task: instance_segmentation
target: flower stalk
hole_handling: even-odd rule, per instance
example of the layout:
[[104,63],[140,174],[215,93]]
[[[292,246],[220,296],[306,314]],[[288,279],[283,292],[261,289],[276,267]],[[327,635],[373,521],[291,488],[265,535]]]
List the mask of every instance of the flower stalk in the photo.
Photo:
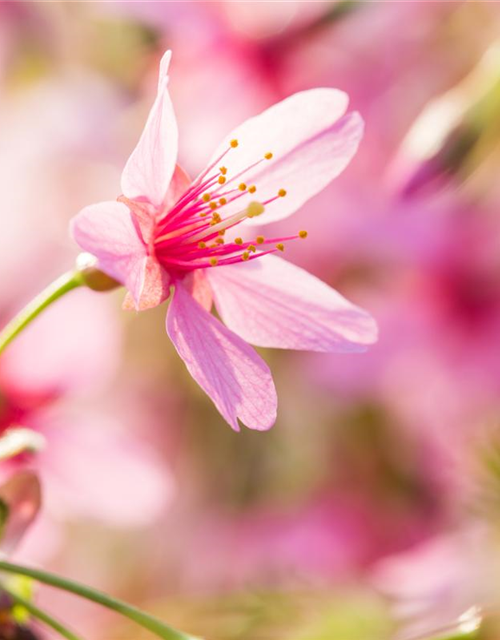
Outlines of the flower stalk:
[[26,305],[0,332],[0,355],[11,342],[34,320],[49,306],[67,293],[82,286],[98,292],[106,292],[121,286],[118,282],[96,268],[95,258],[83,252],[77,259],[76,268],[64,274],[58,278]]
[[2,584],[2,590],[6,592],[14,603],[22,607],[34,618],[38,620],[67,640],[82,640],[82,638],[74,633],[57,620],[47,613],[39,608],[31,602],[17,594],[13,590],[8,589]]
[[10,321],[0,333],[0,355],[10,343],[35,319],[48,307],[54,302],[70,291],[83,285],[84,283],[81,273],[75,270],[64,274],[57,279],[31,301]]
[[38,582],[60,589],[96,603],[118,613],[134,622],[163,640],[201,640],[177,630],[167,625],[157,618],[133,606],[97,590],[51,573],[15,564],[5,561],[0,561],[0,570],[11,574],[22,575],[33,579]]

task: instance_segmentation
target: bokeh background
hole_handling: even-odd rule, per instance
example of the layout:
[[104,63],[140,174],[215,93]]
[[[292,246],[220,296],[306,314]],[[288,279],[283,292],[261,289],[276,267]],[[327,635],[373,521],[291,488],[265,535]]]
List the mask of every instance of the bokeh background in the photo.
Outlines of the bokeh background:
[[[232,431],[188,375],[164,332],[164,308],[138,314],[121,311],[122,292],[103,295],[78,290],[54,306],[6,353],[0,364],[0,429],[23,425],[44,434],[45,451],[19,461],[39,470],[44,488],[44,511],[15,556],[99,587],[156,613],[177,626],[214,640],[377,640],[436,635],[447,624],[465,630],[479,607],[495,608],[499,590],[500,440],[500,15],[498,2],[412,1],[264,2],[0,2],[0,321],[4,323],[45,284],[72,265],[78,250],[68,236],[67,221],[86,204],[117,196],[120,172],[140,133],[154,96],[158,61],[166,48],[173,49],[170,88],[180,128],[180,161],[192,175],[202,167],[221,137],[243,120],[296,91],[320,85],[344,89],[366,121],[366,134],[356,158],[338,180],[277,229],[308,229],[308,240],[287,248],[287,258],[318,275],[375,316],[380,324],[380,343],[362,355],[314,355],[262,350],[275,375],[280,402],[278,420],[271,432]],[[37,601],[95,640],[139,640],[140,633],[92,606],[41,588]]]

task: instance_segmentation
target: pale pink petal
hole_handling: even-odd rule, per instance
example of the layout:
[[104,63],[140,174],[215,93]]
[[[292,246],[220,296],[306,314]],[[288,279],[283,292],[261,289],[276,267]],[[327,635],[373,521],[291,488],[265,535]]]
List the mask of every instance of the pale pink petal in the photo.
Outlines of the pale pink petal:
[[124,310],[135,310],[140,311],[156,307],[169,297],[171,280],[168,274],[153,256],[147,256],[142,288],[140,289],[137,300],[129,291],[124,299],[123,306]]
[[196,269],[189,274],[184,278],[183,283],[186,288],[195,300],[205,309],[210,312],[213,305],[213,293],[209,282],[204,271],[200,269]]
[[269,255],[248,263],[244,263],[207,270],[207,276],[211,284],[217,309],[222,319],[229,328],[245,340],[257,346],[331,352],[349,352],[362,351],[377,339],[377,325],[368,313],[352,304],[326,284],[307,272],[273,255]]
[[133,296],[138,305],[144,284],[147,261],[147,250],[138,232],[129,210],[123,203],[115,202],[104,202],[86,207],[71,221],[71,228],[73,236],[81,248],[95,256],[98,260],[98,265],[100,269],[126,286]]
[[191,180],[186,172],[177,164],[171,180],[161,209],[158,210],[152,207],[150,203],[131,199],[121,194],[116,200],[125,204],[130,211],[136,225],[145,244],[148,245],[154,236],[158,216],[161,216],[163,211],[167,210],[175,205],[191,184]]
[[153,236],[156,222],[155,213],[155,209],[147,202],[133,200],[121,194],[117,199],[117,201],[123,203],[129,210],[135,225],[138,230],[138,234],[143,240],[146,245],[148,245]]
[[169,187],[164,200],[165,209],[171,208],[178,201],[191,185],[192,180],[184,169],[180,165],[176,165]]
[[139,141],[127,162],[122,174],[121,187],[124,195],[129,198],[146,198],[155,205],[160,205],[163,201],[171,180],[176,164],[178,141],[177,123],[167,87],[168,83],[168,68],[172,52],[168,51],[164,55],[160,65],[158,93]]
[[238,418],[250,429],[267,430],[275,423],[277,403],[276,392],[269,368],[250,346],[230,331],[196,302],[182,284],[177,284],[167,315],[167,331],[180,356],[184,361],[190,373],[212,400],[221,414],[234,430],[239,431]]
[[17,473],[0,487],[0,500],[7,506],[7,519],[2,534],[0,545],[1,551],[9,555],[16,546],[36,517],[41,505],[41,492],[40,483],[36,474],[30,471],[23,471]]
[[231,139],[238,139],[238,147],[230,150],[222,161],[228,170],[227,175],[228,179],[264,157],[267,152],[273,152],[273,158],[262,162],[258,166],[243,174],[238,180],[249,185],[254,184],[257,188],[253,198],[262,202],[277,195],[279,189],[285,189],[288,195],[269,204],[265,213],[250,224],[262,224],[282,219],[295,211],[342,172],[356,152],[363,133],[363,123],[358,113],[344,115],[348,104],[347,94],[334,89],[320,88],[297,93],[273,106],[261,114],[246,121],[226,138],[214,154],[214,159],[228,147]]

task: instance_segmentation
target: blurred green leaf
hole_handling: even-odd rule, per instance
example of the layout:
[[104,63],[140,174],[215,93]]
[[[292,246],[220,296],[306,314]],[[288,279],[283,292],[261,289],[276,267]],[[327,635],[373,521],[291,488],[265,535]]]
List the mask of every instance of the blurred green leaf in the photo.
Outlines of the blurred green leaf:
[[[151,606],[157,615],[168,617],[178,626],[188,626],[197,634],[209,640],[387,640],[393,630],[384,603],[372,594],[357,591],[329,592],[316,591],[287,592],[265,591],[232,593],[204,599],[191,597],[160,602]],[[146,635],[135,634],[127,627],[122,627],[120,631],[112,636],[118,640],[146,640]]]

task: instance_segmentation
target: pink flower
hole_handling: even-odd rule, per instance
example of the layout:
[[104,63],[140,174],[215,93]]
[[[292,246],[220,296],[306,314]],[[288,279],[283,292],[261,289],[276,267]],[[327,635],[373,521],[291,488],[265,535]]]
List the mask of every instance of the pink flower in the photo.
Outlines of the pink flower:
[[[266,364],[247,343],[267,347],[346,352],[361,351],[376,339],[376,325],[371,316],[311,275],[271,254],[284,249],[284,241],[306,236],[305,231],[290,237],[266,238],[257,235],[248,240],[235,236],[238,224],[249,233],[256,220],[270,223],[287,217],[339,175],[355,153],[364,128],[358,113],[346,113],[348,97],[335,89],[317,89],[295,94],[241,125],[222,141],[205,170],[192,182],[177,164],[177,125],[167,88],[170,51],[162,58],[157,96],[141,137],[123,171],[121,183],[123,194],[116,202],[101,203],[84,208],[71,223],[75,239],[82,248],[97,257],[100,269],[124,284],[129,291],[124,306],[141,310],[159,305],[174,290],[167,317],[167,331],[192,376],[198,382],[233,429],[239,430],[238,419],[252,429],[269,429],[275,421],[277,402],[272,376]],[[210,314],[213,302],[226,327]]]
[[453,531],[445,532],[403,552],[383,559],[374,568],[372,578],[374,585],[390,599],[394,616],[399,620],[400,631],[394,640],[411,637],[438,637],[462,637],[458,632],[466,621],[481,623],[482,611],[495,613],[498,607],[499,597],[497,586],[499,569],[497,536],[495,531],[477,520],[465,524]]
[[[47,443],[40,451],[30,447],[0,464],[0,481],[18,469],[35,469],[44,485],[44,512],[23,543],[22,556],[37,561],[52,556],[59,547],[61,523],[90,519],[112,527],[143,527],[156,520],[168,504],[173,492],[173,481],[160,456],[143,438],[147,422],[141,410],[141,420],[133,414],[140,411],[133,397],[128,398],[126,410],[110,417],[108,408],[100,403],[98,409],[82,411],[82,402],[97,401],[116,372],[120,344],[120,333],[107,300],[83,288],[47,310],[6,351],[0,360],[0,436],[10,433],[12,429],[28,429]],[[141,424],[141,440],[132,428]],[[70,327],[72,332],[62,332],[60,327]]]

